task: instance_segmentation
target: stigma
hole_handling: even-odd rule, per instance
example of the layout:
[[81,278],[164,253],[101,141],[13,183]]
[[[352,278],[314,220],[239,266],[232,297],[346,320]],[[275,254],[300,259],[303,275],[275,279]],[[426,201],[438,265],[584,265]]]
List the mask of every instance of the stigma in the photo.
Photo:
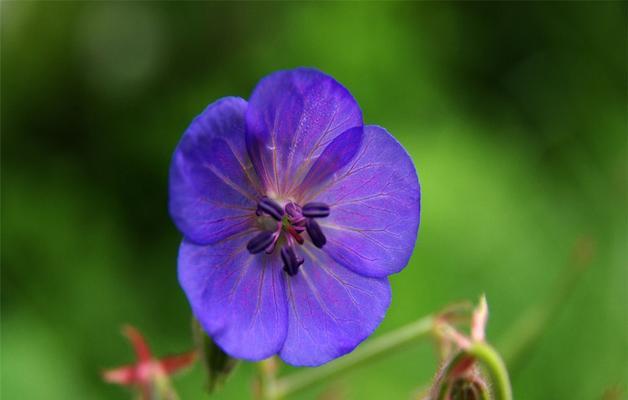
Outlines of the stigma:
[[276,201],[269,197],[264,197],[258,201],[256,212],[261,229],[247,244],[247,249],[251,254],[266,253],[271,255],[280,244],[280,256],[283,263],[283,270],[291,277],[296,275],[300,266],[304,263],[304,259],[298,255],[298,248],[308,240],[318,248],[323,248],[327,241],[321,227],[315,219],[330,216],[330,208],[327,204],[320,202],[310,202],[301,206],[293,201],[286,203],[283,207]]

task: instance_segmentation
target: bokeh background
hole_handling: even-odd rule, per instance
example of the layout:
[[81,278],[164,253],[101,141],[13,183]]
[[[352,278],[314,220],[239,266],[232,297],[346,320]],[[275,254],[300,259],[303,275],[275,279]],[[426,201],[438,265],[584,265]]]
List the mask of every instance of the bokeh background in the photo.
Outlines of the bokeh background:
[[[488,336],[508,356],[515,394],[520,399],[597,399],[611,388],[625,385],[628,369],[626,30],[627,3],[387,3],[3,2],[1,6],[2,254],[2,399],[129,399],[131,392],[101,382],[99,370],[133,360],[132,352],[118,330],[124,322],[140,327],[158,354],[176,353],[190,348],[189,307],[176,279],[176,257],[180,236],[167,214],[167,172],[172,151],[190,120],[212,101],[226,95],[248,97],[257,81],[273,70],[312,65],[334,76],[352,92],[363,109],[366,122],[385,126],[403,143],[415,161],[422,186],[422,221],[416,250],[408,267],[393,279],[394,302],[377,336],[454,302],[486,293],[491,308]],[[432,344],[425,341],[296,397],[312,399],[329,392],[350,399],[406,399],[431,380],[438,362]],[[216,399],[248,398],[254,366],[242,364]],[[183,399],[203,399],[203,372],[199,365],[174,381]],[[523,342],[524,351],[512,350]]]

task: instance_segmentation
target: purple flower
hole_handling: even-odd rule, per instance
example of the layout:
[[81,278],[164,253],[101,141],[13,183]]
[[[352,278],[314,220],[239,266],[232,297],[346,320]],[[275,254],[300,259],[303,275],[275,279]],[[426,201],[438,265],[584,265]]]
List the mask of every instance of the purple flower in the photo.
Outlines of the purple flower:
[[233,97],[224,98],[210,105],[189,126],[174,153],[170,173],[170,214],[184,236],[178,259],[179,280],[188,298],[195,316],[213,340],[231,356],[251,360],[261,360],[277,353],[288,364],[308,366],[320,365],[349,352],[373,332],[383,318],[391,300],[391,291],[387,276],[403,269],[412,253],[419,225],[420,193],[418,180],[412,161],[401,145],[382,127],[363,125],[361,110],[351,94],[333,78],[316,70],[300,68],[271,74],[259,83],[248,101]]

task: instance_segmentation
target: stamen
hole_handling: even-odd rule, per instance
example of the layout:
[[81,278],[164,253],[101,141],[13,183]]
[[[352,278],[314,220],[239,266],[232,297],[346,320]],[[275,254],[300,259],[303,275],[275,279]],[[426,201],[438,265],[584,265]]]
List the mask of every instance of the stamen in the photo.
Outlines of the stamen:
[[329,216],[330,212],[330,208],[327,204],[320,202],[311,202],[306,204],[302,208],[302,212],[305,217],[312,218],[323,218]]
[[282,216],[284,215],[284,211],[282,207],[277,203],[273,200],[267,197],[263,197],[258,204],[258,213],[260,210],[273,217],[276,221],[281,221]]
[[279,221],[277,224],[277,228],[272,234],[272,240],[271,244],[267,246],[265,250],[266,254],[272,254],[275,248],[277,242],[281,233],[281,224]]
[[323,233],[321,229],[319,224],[313,219],[309,218],[306,223],[306,228],[307,232],[311,239],[313,243],[316,247],[321,248],[326,244],[326,238]]
[[276,222],[266,218],[259,219],[261,232],[247,243],[248,252],[255,254],[264,251],[268,254],[272,254],[277,244],[280,240],[285,240],[285,245],[280,251],[286,272],[291,276],[295,275],[299,266],[304,262],[297,256],[294,249],[298,244],[303,246],[305,239],[302,232],[307,231],[311,241],[316,247],[321,248],[326,244],[327,240],[315,218],[323,218],[329,216],[330,208],[327,204],[320,202],[311,202],[302,207],[298,204],[293,202],[288,202],[284,209],[275,201],[267,197],[263,197],[258,204],[256,212],[258,216],[267,215],[272,217]]
[[270,246],[274,242],[273,232],[269,231],[263,231],[257,235],[253,238],[247,243],[247,249],[250,253],[255,254],[260,252],[264,250]]
[[290,276],[294,276],[297,274],[299,266],[303,264],[304,259],[297,256],[292,246],[284,246],[281,250],[281,257],[284,264],[284,271]]

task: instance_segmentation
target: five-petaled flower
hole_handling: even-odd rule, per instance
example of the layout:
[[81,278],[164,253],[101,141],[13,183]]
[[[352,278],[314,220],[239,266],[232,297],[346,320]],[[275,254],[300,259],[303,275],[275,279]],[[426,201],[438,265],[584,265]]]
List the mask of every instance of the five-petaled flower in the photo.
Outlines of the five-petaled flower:
[[137,363],[103,371],[103,379],[108,382],[126,386],[132,386],[139,389],[142,400],[148,400],[156,397],[155,393],[160,392],[162,398],[176,398],[172,389],[168,383],[168,377],[179,370],[193,364],[196,358],[196,351],[191,351],[183,354],[166,357],[160,359],[154,358],[145,340],[139,331],[133,327],[129,326],[124,326],[123,331],[124,335],[128,338],[131,343],[137,358]]
[[210,105],[189,126],[174,153],[170,173],[170,214],[184,236],[178,259],[179,280],[189,300],[194,314],[208,334],[231,356],[258,361],[277,353],[286,363],[303,366],[320,365],[349,352],[374,331],[383,318],[391,300],[391,291],[387,276],[405,268],[413,249],[419,225],[420,189],[413,162],[403,148],[383,127],[364,125],[360,108],[349,92],[331,77],[313,69],[300,68],[271,74],[259,83],[248,101],[233,97],[224,98]]

